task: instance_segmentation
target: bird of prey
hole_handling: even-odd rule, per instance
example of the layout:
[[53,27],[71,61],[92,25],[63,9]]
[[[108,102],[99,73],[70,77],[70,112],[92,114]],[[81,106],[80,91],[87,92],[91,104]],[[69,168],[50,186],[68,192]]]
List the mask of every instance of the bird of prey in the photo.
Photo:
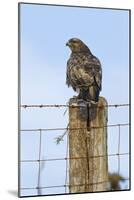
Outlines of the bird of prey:
[[72,52],[69,59],[67,63],[66,83],[69,86],[67,87],[72,86],[73,90],[79,92],[79,94],[77,98],[80,99],[84,100],[88,102],[92,102],[94,103],[98,102],[99,94],[101,89],[102,75],[102,71],[101,64],[98,58],[93,55],[90,50],[84,42],[77,38],[71,38],[66,44],[71,50]]

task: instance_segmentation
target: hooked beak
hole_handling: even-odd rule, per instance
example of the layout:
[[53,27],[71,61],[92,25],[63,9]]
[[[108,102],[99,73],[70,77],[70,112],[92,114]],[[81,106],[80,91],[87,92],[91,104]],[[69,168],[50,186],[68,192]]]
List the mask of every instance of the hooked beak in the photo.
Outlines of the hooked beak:
[[70,43],[68,42],[67,41],[66,46],[70,46]]

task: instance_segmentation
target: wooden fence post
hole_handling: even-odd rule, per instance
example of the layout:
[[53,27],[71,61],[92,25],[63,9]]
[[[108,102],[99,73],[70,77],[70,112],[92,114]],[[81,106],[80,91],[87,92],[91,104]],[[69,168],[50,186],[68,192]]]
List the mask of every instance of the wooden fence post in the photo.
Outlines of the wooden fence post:
[[[97,105],[92,105],[94,104],[89,105],[89,109],[87,110],[87,105],[84,101],[78,102],[75,98],[71,98],[69,104],[70,105],[69,110],[69,168],[69,192],[72,193],[88,192],[103,191],[107,191],[108,175],[108,169],[107,146],[107,104],[106,100],[101,96]],[[88,110],[90,111],[88,115]],[[89,127],[87,127],[87,123],[88,124]]]

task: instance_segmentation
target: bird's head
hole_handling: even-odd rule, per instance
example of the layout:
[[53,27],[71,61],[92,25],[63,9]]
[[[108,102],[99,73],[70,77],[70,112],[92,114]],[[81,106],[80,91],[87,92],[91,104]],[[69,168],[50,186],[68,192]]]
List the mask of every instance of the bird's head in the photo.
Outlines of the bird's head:
[[89,48],[85,45],[87,44],[84,44],[84,42],[77,38],[73,38],[69,40],[66,44],[66,46],[68,46],[71,50],[73,53],[86,52],[90,52]]

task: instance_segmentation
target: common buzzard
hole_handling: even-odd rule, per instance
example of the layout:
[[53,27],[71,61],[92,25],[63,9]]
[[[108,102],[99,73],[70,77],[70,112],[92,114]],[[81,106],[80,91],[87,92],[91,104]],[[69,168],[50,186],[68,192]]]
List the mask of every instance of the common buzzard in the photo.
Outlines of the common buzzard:
[[99,94],[101,89],[102,75],[102,71],[101,64],[98,58],[94,56],[84,42],[79,39],[75,38],[71,38],[66,44],[70,48],[72,52],[68,61],[67,64],[66,82],[68,86],[72,86],[73,90],[79,92],[78,99],[82,99],[88,102],[98,102]]

